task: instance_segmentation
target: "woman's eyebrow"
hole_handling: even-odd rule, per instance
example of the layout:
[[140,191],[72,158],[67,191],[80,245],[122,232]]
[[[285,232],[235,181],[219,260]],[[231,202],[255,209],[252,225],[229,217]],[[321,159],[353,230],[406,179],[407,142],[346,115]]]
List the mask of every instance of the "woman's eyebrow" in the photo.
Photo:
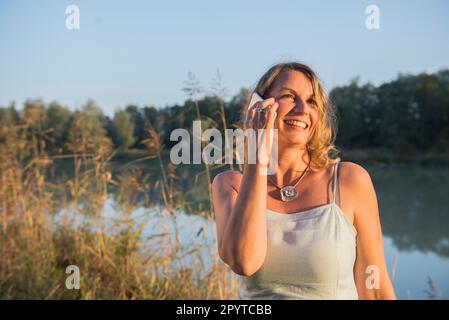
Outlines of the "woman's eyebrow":
[[[291,92],[295,95],[298,96],[298,93],[294,90],[288,87],[283,87],[279,90],[281,91],[286,90]],[[309,98],[315,98],[315,94],[313,93],[312,92],[309,96]]]
[[279,90],[281,91],[286,90],[292,92],[293,94],[298,95],[296,91],[290,88],[286,87],[283,87]]

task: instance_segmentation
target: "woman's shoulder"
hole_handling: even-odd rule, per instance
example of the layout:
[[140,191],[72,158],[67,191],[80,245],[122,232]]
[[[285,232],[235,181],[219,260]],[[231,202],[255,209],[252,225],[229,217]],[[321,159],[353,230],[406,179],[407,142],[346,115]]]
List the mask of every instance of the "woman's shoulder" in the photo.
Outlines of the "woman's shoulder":
[[345,161],[339,162],[338,171],[338,177],[341,182],[345,185],[350,188],[357,188],[371,183],[371,179],[370,175],[366,169],[360,165],[353,162]]
[[238,191],[240,184],[241,179],[243,174],[239,171],[235,170],[228,170],[220,173],[215,176],[213,180],[213,186],[216,188],[231,187],[237,191]]
[[346,174],[344,175],[353,176],[364,176],[369,175],[368,171],[362,166],[356,163],[348,161],[341,161],[339,164],[339,171],[341,175]]

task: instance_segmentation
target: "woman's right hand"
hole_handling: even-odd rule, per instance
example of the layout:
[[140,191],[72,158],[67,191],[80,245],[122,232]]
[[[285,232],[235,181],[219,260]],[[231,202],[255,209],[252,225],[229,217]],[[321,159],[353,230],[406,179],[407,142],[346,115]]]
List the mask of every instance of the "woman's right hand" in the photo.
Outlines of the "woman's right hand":
[[[265,100],[257,102],[248,109],[244,125],[244,129],[254,129],[256,134],[255,136],[256,140],[251,143],[257,143],[256,148],[255,147],[257,154],[251,159],[257,159],[257,163],[264,167],[268,167],[268,161],[270,158],[273,141],[271,141],[273,132],[271,129],[274,129],[274,122],[276,117],[278,104],[273,97]],[[248,139],[245,139],[245,164],[248,164]],[[259,139],[259,129],[265,129],[260,138]],[[261,145],[262,141],[266,143],[263,149]],[[259,112],[258,109],[263,109],[267,112]],[[249,150],[254,150],[252,147]]]

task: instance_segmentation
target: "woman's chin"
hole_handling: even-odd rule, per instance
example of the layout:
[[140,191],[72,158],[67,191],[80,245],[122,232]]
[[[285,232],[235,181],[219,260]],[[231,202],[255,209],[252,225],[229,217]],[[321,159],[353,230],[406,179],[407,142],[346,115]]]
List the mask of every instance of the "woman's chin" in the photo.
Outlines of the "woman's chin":
[[286,146],[290,146],[305,147],[307,143],[307,141],[306,139],[290,138],[286,137],[286,139],[283,139],[282,143]]

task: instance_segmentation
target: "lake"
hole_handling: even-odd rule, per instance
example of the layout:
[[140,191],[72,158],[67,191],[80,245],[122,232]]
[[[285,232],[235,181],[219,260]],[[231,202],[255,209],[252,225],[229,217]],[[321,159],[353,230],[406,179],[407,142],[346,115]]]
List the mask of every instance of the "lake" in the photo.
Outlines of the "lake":
[[[430,281],[434,284],[434,291],[440,297],[449,298],[449,168],[425,167],[414,165],[394,165],[372,164],[364,166],[370,174],[377,193],[384,243],[386,261],[398,299],[429,299]],[[216,250],[216,231],[214,222],[193,214],[187,214],[182,210],[176,210],[176,223],[179,229],[181,242],[188,246],[205,245],[200,253],[189,258],[190,264],[199,263],[207,268],[210,263],[211,250]],[[149,235],[159,232],[160,221],[163,217],[157,208],[149,209],[141,208],[133,212],[133,216],[147,217],[152,223],[147,225],[144,234]],[[104,209],[105,214],[113,216],[114,208],[114,202],[110,199]],[[191,194],[200,201],[207,199],[207,192],[196,191]],[[208,190],[200,181],[195,184],[201,190]],[[185,179],[193,181],[193,177],[182,176]]]

